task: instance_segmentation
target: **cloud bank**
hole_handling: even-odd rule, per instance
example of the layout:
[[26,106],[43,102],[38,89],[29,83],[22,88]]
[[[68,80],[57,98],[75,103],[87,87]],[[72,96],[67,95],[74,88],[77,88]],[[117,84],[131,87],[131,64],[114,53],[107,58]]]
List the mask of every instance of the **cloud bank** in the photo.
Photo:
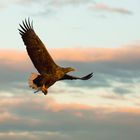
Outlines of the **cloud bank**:
[[[56,61],[67,61],[84,62],[88,62],[111,61],[122,62],[122,61],[127,63],[127,61],[130,57],[131,61],[136,61],[140,59],[140,55],[139,57],[140,52],[140,48],[139,44],[131,44],[122,47],[116,48],[57,48],[49,49],[49,51],[53,57]],[[24,52],[15,50],[8,50],[1,49],[0,59],[1,63],[3,60],[3,63],[7,63],[18,62],[16,63],[24,62],[28,61],[28,56],[24,50]],[[129,60],[128,63],[130,62]]]
[[45,96],[41,94],[33,94],[31,89],[30,91],[27,84],[28,77],[30,73],[35,71],[35,70],[26,52],[14,50],[0,50],[0,95],[0,139],[15,140],[15,139],[22,140],[26,138],[28,140],[43,140],[47,138],[51,140],[79,139],[84,140],[92,140],[93,136],[97,140],[112,140],[112,138],[116,140],[120,139],[127,140],[132,140],[130,139],[139,140],[139,127],[140,123],[139,119],[140,115],[139,87],[140,73],[139,71],[140,67],[140,48],[139,44],[132,44],[127,46],[118,48],[71,48],[52,49],[48,50],[59,65],[77,67],[77,76],[94,70],[95,77],[92,79],[86,82],[71,81],[56,83],[55,87],[50,89],[48,96]]
[[[24,96],[24,98],[15,96],[10,98],[5,97],[1,97],[0,101],[4,101],[1,104],[1,109],[2,107],[0,120],[1,124],[0,129],[0,138],[10,140],[17,139],[22,140],[24,137],[30,140],[34,139],[38,140],[42,140],[46,137],[52,139],[62,140],[67,138],[68,140],[72,139],[76,139],[80,138],[82,140],[86,138],[89,140],[92,140],[93,136],[98,140],[111,140],[113,136],[117,140],[118,138],[123,139],[131,140],[132,137],[137,139],[139,135],[139,123],[140,125],[139,117],[140,113],[139,109],[135,109],[129,108],[123,110],[121,109],[109,111],[107,108],[97,108],[80,104],[74,103],[76,104],[67,104],[59,103],[49,97],[48,98],[31,96]],[[128,133],[122,133],[122,131],[126,131]],[[10,101],[10,105],[8,104]]]
[[[49,51],[54,59],[58,65],[66,67],[70,66],[76,68],[77,72],[72,74],[81,76],[88,73],[93,72],[94,72],[94,80],[90,80],[85,82],[87,83],[75,81],[64,81],[71,86],[79,87],[84,86],[82,87],[97,88],[111,88],[111,90],[117,94],[123,95],[126,94],[131,94],[132,92],[136,93],[137,87],[133,86],[137,84],[140,78],[139,76],[140,72],[139,73],[140,65],[140,48],[139,43],[135,44],[131,44],[123,47],[117,48],[67,48],[53,49],[49,50]],[[9,83],[11,88],[13,87],[13,83],[20,81],[21,83],[25,83],[28,79],[29,76],[31,72],[36,72],[36,71],[33,65],[26,52],[23,52],[15,50],[1,50],[0,59],[0,63],[1,67],[0,72],[2,73],[0,81],[1,83],[1,89],[5,89],[6,85],[4,84]],[[20,86],[22,85],[17,85]]]

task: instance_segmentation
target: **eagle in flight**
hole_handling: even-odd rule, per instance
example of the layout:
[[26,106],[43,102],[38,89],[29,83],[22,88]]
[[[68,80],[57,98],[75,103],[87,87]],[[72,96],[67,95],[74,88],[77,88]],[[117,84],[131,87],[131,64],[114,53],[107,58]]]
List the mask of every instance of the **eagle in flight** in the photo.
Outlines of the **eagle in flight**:
[[57,65],[54,61],[42,42],[36,34],[33,28],[33,20],[31,23],[30,21],[29,17],[27,20],[25,19],[26,20],[21,22],[23,23],[18,25],[20,25],[20,29],[18,29],[21,36],[25,45],[29,56],[35,67],[39,73],[39,74],[34,73],[33,72],[29,78],[29,86],[36,91],[35,92],[41,91],[46,95],[48,91],[47,91],[49,87],[53,85],[56,81],[65,80],[74,80],[78,79],[82,80],[86,80],[90,79],[93,75],[93,73],[91,73],[83,77],[77,77],[66,74],[69,72],[74,71],[74,69],[70,67],[68,67],[64,68]]

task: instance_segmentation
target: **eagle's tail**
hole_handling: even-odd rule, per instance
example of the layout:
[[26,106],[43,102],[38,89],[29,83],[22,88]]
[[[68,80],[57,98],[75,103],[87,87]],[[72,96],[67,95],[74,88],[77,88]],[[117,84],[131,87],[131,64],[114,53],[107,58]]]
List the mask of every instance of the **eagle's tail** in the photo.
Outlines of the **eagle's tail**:
[[34,78],[35,80],[39,75],[40,74],[32,73],[29,78],[28,83],[29,83],[29,87],[30,87],[36,90],[39,90],[39,87],[33,82]]
[[[47,93],[47,88],[44,83],[41,87],[40,82],[42,82],[43,79],[41,78],[40,80],[40,77],[41,75],[34,73],[32,73],[29,78],[28,83],[29,83],[29,87],[31,87],[31,88],[36,90],[34,93],[41,91],[44,93],[45,96]],[[37,78],[37,83],[36,81]]]

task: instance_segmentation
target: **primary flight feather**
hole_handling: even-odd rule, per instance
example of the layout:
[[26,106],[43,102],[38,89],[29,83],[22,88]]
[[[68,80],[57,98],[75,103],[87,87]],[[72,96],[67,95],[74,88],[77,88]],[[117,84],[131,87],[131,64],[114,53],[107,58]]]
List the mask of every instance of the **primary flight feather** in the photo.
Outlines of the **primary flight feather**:
[[71,71],[74,71],[74,69],[70,67],[64,68],[57,65],[52,58],[47,50],[45,46],[36,34],[33,28],[33,20],[31,23],[28,17],[28,20],[22,21],[22,25],[20,24],[19,23],[20,27],[19,32],[22,38],[27,50],[29,56],[35,67],[39,73],[40,74],[32,73],[29,79],[29,86],[37,91],[34,92],[42,91],[46,96],[47,92],[47,89],[51,86],[57,81],[62,80],[75,80],[77,79],[86,80],[90,79],[93,75],[93,73],[91,73],[83,77],[77,77],[66,74]]

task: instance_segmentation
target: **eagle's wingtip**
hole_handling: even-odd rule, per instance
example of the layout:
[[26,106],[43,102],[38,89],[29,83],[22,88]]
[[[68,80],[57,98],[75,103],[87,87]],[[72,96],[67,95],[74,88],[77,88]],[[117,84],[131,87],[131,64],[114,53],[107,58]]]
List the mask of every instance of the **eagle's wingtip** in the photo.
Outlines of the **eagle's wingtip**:
[[83,80],[89,80],[92,76],[93,78],[93,72],[81,78]]
[[29,30],[34,30],[33,27],[33,19],[31,22],[30,17],[27,18],[24,19],[26,20],[22,20],[22,24],[19,24],[20,28],[21,29],[18,29],[20,34],[23,35],[25,34],[23,33],[25,33]]

